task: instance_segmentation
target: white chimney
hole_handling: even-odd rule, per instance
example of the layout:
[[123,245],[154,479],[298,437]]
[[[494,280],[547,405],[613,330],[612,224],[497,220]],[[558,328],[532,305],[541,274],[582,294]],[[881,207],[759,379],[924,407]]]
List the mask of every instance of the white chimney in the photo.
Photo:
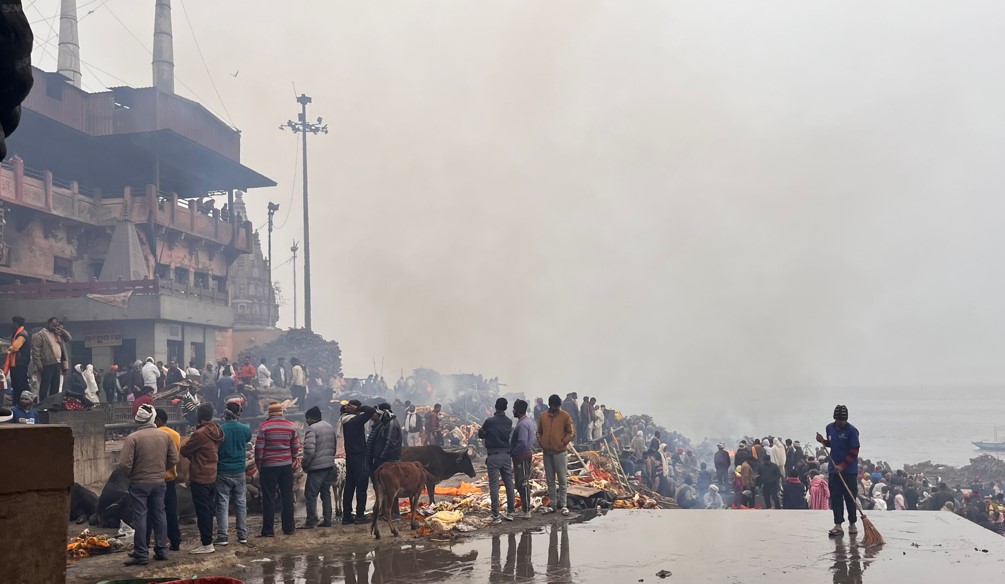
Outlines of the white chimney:
[[69,79],[73,86],[81,88],[81,81],[77,11],[77,0],[61,0],[61,7],[59,33],[57,69],[58,73]]
[[153,69],[153,85],[160,90],[169,93],[174,93],[174,70],[171,7],[170,0],[156,0],[155,15],[153,57],[152,65]]

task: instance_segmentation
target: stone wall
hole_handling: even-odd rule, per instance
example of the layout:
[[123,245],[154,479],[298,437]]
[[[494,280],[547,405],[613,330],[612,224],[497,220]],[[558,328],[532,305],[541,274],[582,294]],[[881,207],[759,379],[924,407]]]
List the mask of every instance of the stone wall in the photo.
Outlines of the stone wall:
[[69,513],[69,490],[73,482],[73,434],[68,426],[39,426],[2,424],[0,428],[0,448],[9,464],[6,472],[0,473],[0,565],[4,566],[3,583],[10,584],[64,583],[66,575],[66,556],[67,524]]
[[105,452],[105,424],[107,420],[107,414],[104,409],[94,409],[87,411],[60,412],[56,411],[42,412],[43,423],[64,425],[70,428],[73,438],[73,481],[99,491],[110,473],[108,462]]

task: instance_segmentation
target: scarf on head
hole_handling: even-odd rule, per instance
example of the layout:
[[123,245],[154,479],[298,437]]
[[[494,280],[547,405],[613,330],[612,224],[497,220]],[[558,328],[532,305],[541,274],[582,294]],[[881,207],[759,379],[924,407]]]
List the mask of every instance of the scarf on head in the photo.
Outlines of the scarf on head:
[[[9,374],[11,368],[16,366],[17,355],[17,351],[12,352],[8,352],[6,358],[4,366],[4,372],[5,376]],[[24,326],[20,326],[12,337],[12,344],[25,330]]]

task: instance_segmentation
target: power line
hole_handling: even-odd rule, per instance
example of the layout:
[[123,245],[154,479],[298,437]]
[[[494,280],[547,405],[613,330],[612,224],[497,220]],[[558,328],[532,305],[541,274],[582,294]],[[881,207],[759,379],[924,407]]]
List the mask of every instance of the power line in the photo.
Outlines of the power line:
[[[54,30],[52,21],[58,17],[60,13],[60,6],[57,4],[55,13],[48,23],[50,35],[44,42],[37,46],[35,50],[41,48],[44,56],[48,54],[47,47],[52,40],[58,37],[58,32]],[[45,17],[44,15],[38,7],[34,7],[39,16]],[[57,68],[58,66],[58,57],[57,59]]]
[[[294,148],[295,152],[293,167],[293,177],[291,181],[291,195],[286,207],[286,212],[282,224],[274,228],[274,230],[278,230],[284,226],[290,215],[292,205],[292,201],[296,190],[297,170],[299,159],[299,143],[297,143]],[[254,231],[258,231],[268,224],[267,219],[266,222],[256,227]]]
[[[86,18],[102,7],[102,6],[110,0],[91,0],[79,6],[78,7],[78,11],[97,2],[102,2],[102,4],[89,11],[83,16],[78,19],[78,22]],[[57,19],[60,15],[58,14],[52,17],[46,18],[41,14],[39,15],[44,17],[28,24],[33,25],[44,22],[48,22]],[[34,5],[37,0],[27,7],[29,8]]]
[[[90,71],[91,69],[95,70],[100,72],[125,85],[129,85],[129,82],[128,82],[101,68],[93,64],[86,61],[81,60],[81,64],[88,67]],[[108,87],[106,84],[106,88]]]
[[286,265],[293,261],[295,256],[290,256],[288,259],[283,262],[273,267],[273,269],[276,269]]
[[[116,20],[137,43],[149,54],[153,56],[152,50],[146,46],[146,44],[133,33],[131,29],[120,19],[116,13],[109,8],[107,12],[113,16]],[[175,79],[195,97],[197,101],[217,117],[222,117],[214,110],[206,104],[208,103],[179,76],[175,73]]]
[[292,203],[296,189],[297,171],[298,161],[299,163],[300,147],[299,140],[295,140],[295,157],[293,167],[293,177],[291,181],[291,191],[290,198],[287,205],[287,211],[282,223],[276,228],[277,230],[282,228],[290,217],[292,207]]
[[209,68],[206,60],[186,9],[184,1],[179,0],[183,14],[187,23],[193,38],[195,46],[206,71],[207,75],[226,116],[231,127],[237,128],[231,118],[225,103],[218,89],[212,74]]

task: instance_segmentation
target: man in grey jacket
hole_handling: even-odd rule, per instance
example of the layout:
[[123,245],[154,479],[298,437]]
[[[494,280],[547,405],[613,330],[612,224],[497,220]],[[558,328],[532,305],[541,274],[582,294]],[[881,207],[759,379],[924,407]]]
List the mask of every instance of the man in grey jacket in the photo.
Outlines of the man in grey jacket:
[[[302,467],[307,474],[304,497],[305,498],[307,517],[300,529],[311,529],[315,527],[332,527],[332,512],[331,487],[335,477],[332,476],[336,451],[336,437],[334,428],[328,422],[324,421],[319,408],[316,406],[309,409],[305,414],[305,419],[308,425],[304,437]],[[323,520],[319,525],[316,504],[319,493],[321,497]]]
[[70,336],[63,328],[62,322],[56,317],[50,317],[45,327],[31,336],[31,362],[36,368],[39,381],[39,402],[44,401],[47,397],[59,393],[61,378],[69,369],[68,353],[66,344],[72,340]]
[[148,512],[152,519],[155,542],[155,560],[167,560],[168,541],[165,505],[166,484],[165,473],[179,462],[179,452],[170,436],[155,427],[155,410],[152,405],[144,404],[139,407],[134,419],[139,428],[124,440],[119,458],[119,467],[127,473],[130,481],[129,496],[132,519],[131,524],[135,531],[133,558],[124,563],[128,566],[146,566],[149,561],[147,522]]

